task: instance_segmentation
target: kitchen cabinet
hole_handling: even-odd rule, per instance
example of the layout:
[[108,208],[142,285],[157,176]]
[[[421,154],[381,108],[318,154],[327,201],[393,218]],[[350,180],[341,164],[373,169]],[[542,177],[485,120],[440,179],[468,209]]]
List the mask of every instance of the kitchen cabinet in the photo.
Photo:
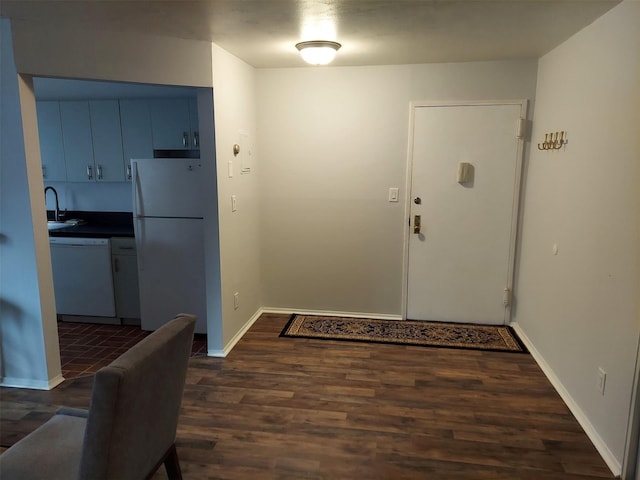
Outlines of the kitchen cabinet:
[[36,104],[40,148],[43,177],[45,182],[56,181],[67,181],[65,162],[65,155],[63,143],[62,131],[59,102],[55,101],[38,101]]
[[131,181],[131,168],[130,159],[153,158],[153,143],[151,121],[147,99],[123,99],[119,100],[122,141],[125,169],[125,180]]
[[59,101],[67,180],[73,182],[109,182],[125,180],[125,170],[123,157],[119,107],[117,100],[100,100],[96,101]]
[[149,99],[149,108],[152,126],[153,148],[161,150],[180,150],[199,149],[199,135],[197,117],[197,104],[195,98],[164,98],[160,99]]
[[125,181],[125,170],[122,141],[119,104],[117,100],[96,100],[89,102],[90,123],[94,160],[94,179],[99,182]]
[[197,98],[193,97],[188,99],[189,111],[190,122],[191,146],[192,149],[200,149],[199,127],[198,114],[197,102]]
[[174,98],[145,98],[109,100],[37,101],[39,131],[44,181],[95,182],[122,182],[131,180],[130,159],[154,158],[154,150],[194,150],[193,155],[199,148],[197,101],[195,97]]
[[88,101],[59,101],[67,179],[73,182],[87,182],[94,181],[95,173],[89,106]]
[[140,315],[139,286],[138,281],[137,259],[135,240],[133,237],[121,238],[111,238],[111,254],[116,312],[116,316],[120,318],[139,319]]

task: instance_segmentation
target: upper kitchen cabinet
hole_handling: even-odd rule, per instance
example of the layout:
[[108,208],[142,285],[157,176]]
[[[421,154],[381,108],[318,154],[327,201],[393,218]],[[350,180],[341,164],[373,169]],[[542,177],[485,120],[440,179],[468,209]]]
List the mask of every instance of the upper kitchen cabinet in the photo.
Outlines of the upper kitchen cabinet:
[[43,178],[45,182],[54,181],[66,181],[67,179],[65,164],[65,155],[62,132],[59,102],[55,101],[38,101],[36,105]]
[[191,144],[193,149],[200,149],[199,127],[198,114],[197,102],[197,98],[193,97],[188,99],[191,133]]
[[67,180],[80,182],[95,181],[95,169],[90,121],[89,102],[85,101],[59,101],[66,166]]
[[153,143],[154,150],[180,150],[199,149],[199,137],[197,117],[197,106],[195,98],[163,98],[161,99],[150,99],[148,104],[151,118]]
[[96,181],[105,182],[124,181],[126,173],[124,161],[120,119],[119,100],[97,100],[89,102],[92,141],[94,154],[95,176]]
[[151,123],[151,119],[148,106],[148,101],[144,99],[120,99],[120,111],[122,142],[126,175],[127,182],[131,180],[131,170],[130,159],[153,158],[153,144]]
[[95,101],[59,101],[66,164],[67,180],[74,182],[113,182],[125,180],[125,174],[120,127],[119,105],[117,100],[99,100]]

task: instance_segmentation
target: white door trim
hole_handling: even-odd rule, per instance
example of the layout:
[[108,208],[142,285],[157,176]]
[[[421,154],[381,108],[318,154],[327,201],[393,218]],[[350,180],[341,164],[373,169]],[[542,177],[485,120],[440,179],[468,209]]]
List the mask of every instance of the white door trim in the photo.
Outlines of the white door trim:
[[[408,283],[409,261],[410,218],[411,212],[411,193],[413,162],[413,153],[415,118],[416,108],[429,107],[462,106],[521,105],[520,117],[526,120],[527,116],[528,99],[513,100],[460,101],[410,101],[409,116],[409,130],[407,152],[407,161],[405,185],[405,194],[403,259],[402,310],[402,320],[407,320]],[[512,210],[512,221],[509,254],[508,288],[513,292],[515,261],[515,255],[517,238],[522,176],[522,169],[524,154],[524,146],[526,139],[526,130],[518,140],[518,149],[516,162],[516,174],[514,180],[514,200]],[[509,324],[511,317],[511,305],[505,309],[504,324]],[[514,137],[516,134],[517,125],[514,125]]]

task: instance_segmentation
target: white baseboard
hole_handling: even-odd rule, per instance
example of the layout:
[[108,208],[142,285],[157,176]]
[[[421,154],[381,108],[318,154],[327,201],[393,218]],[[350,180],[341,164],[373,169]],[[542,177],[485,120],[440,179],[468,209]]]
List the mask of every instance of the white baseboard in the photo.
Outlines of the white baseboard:
[[37,380],[20,378],[10,377],[4,377],[0,383],[0,387],[20,388],[42,390],[51,390],[60,384],[66,379],[60,374],[49,380]]
[[402,320],[402,315],[380,314],[354,312],[347,312],[312,310],[288,308],[276,308],[269,307],[265,308],[260,308],[245,324],[227,344],[222,350],[208,350],[207,355],[213,357],[226,357],[228,354],[247,331],[263,313],[286,314],[290,315],[294,313],[309,315],[338,316],[342,316],[360,318],[369,318],[395,320]]
[[262,309],[262,313],[287,314],[294,314],[292,313],[308,315],[335,316],[361,318],[367,318],[389,320],[402,320],[402,315],[386,314],[351,312],[346,312],[323,310],[312,310],[292,308],[278,308],[266,307]]
[[234,336],[224,347],[222,350],[208,350],[207,355],[213,357],[226,357],[233,348],[249,329],[262,314],[264,310],[261,308],[252,316]]
[[622,471],[622,466],[608,447],[588,418],[554,372],[550,365],[549,365],[517,322],[510,324],[529,351],[536,362],[558,393],[583,429],[607,465],[616,477],[620,476]]

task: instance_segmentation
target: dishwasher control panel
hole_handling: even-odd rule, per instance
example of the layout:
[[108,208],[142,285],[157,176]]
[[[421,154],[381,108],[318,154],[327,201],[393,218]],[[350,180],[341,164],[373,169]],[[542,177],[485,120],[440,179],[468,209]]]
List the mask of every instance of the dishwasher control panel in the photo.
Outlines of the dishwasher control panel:
[[50,245],[57,245],[80,246],[109,246],[111,241],[107,238],[85,238],[63,237],[50,237],[49,240]]

